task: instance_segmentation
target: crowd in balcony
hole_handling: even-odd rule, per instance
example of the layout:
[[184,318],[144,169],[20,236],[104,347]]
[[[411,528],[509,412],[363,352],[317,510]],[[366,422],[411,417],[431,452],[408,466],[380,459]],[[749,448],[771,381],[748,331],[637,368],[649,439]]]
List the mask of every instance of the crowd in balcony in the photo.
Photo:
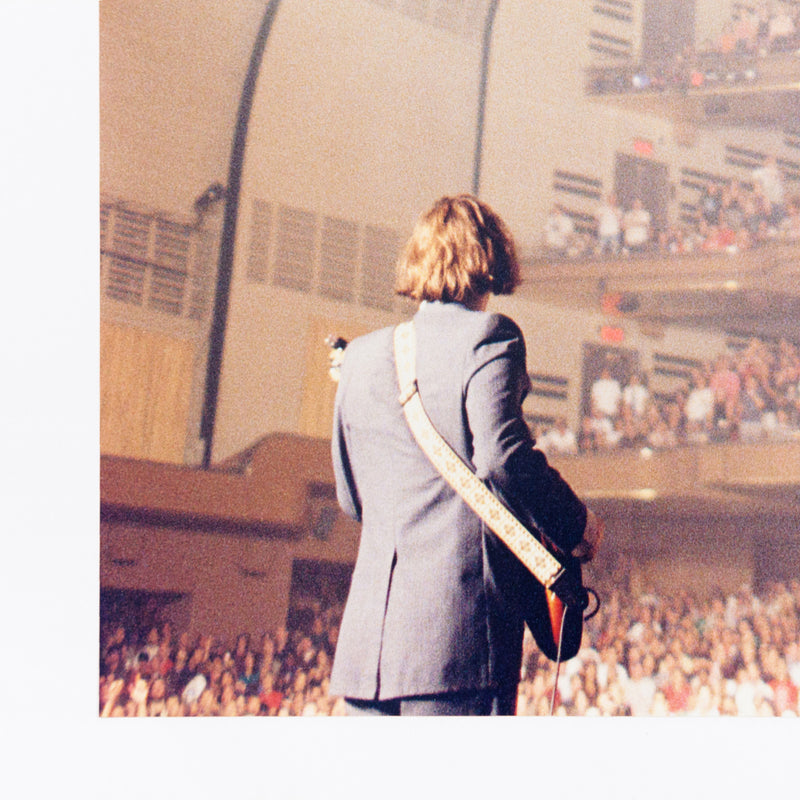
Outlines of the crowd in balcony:
[[595,93],[611,93],[672,90],[681,92],[717,84],[725,85],[756,81],[759,77],[759,68],[764,60],[781,53],[800,53],[800,10],[796,3],[788,3],[772,0],[750,8],[736,5],[717,36],[709,37],[697,47],[685,46],[674,52],[643,53],[639,63],[594,70],[590,90]]
[[800,242],[800,192],[787,192],[783,174],[776,158],[770,154],[752,173],[749,181],[710,178],[700,185],[697,203],[685,213],[680,223],[664,225],[659,230],[654,226],[653,217],[640,198],[635,198],[624,208],[613,191],[597,202],[592,220],[588,225],[563,205],[555,203],[546,217],[544,239],[548,257],[562,259],[696,254],[721,252],[735,253],[773,242]]
[[733,353],[726,351],[690,370],[690,378],[671,394],[650,393],[648,375],[633,371],[625,381],[618,381],[607,364],[591,386],[585,414],[577,431],[570,428],[563,417],[548,426],[541,426],[534,432],[538,448],[550,455],[571,455],[628,448],[653,451],[669,449],[680,446],[735,441],[746,443],[790,441],[800,439],[800,347],[783,339],[773,348],[753,338],[743,350]]
[[[716,591],[707,598],[632,589],[625,575],[609,573],[596,584],[603,601],[598,614],[585,624],[583,645],[577,656],[560,667],[557,683],[555,666],[540,653],[526,630],[517,713],[521,715],[549,715],[555,685],[555,714],[573,716],[797,716],[800,681],[800,582],[773,583],[757,594],[747,588],[731,595]],[[99,715],[103,717],[333,716],[344,714],[343,700],[329,695],[328,686],[341,606],[316,607],[312,623],[288,630],[284,626],[260,636],[240,635],[232,642],[174,632],[168,623],[142,626],[109,621],[102,629],[99,687]]]

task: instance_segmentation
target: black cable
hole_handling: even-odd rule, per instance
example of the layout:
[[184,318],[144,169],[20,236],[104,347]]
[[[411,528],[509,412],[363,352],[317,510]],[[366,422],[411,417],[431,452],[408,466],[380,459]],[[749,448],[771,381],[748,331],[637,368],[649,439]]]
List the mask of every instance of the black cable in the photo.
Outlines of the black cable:
[[[554,715],[556,692],[561,663],[561,653],[566,614],[568,609],[565,608],[561,618],[560,628],[556,660],[556,669],[552,695],[551,699],[550,716]],[[585,587],[587,592],[593,596],[595,600],[595,606],[593,610],[584,616],[584,623],[596,615],[599,610],[601,603],[597,592],[590,587]]]
[[551,700],[550,716],[554,716],[555,703],[555,699],[561,662],[561,652],[566,613],[567,613],[567,608],[565,607],[561,617],[560,629],[558,643],[556,662],[556,669]]

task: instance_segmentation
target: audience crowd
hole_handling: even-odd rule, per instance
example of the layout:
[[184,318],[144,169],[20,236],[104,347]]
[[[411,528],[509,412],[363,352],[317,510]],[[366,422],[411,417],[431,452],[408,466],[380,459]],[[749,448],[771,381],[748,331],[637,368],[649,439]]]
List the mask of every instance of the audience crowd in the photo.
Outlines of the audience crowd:
[[758,594],[745,587],[729,596],[717,591],[706,598],[685,594],[660,594],[645,590],[634,591],[623,575],[616,574],[598,589],[603,601],[597,616],[586,623],[583,646],[576,657],[562,665],[557,676],[555,666],[539,653],[530,636],[526,641],[517,713],[521,715],[548,715],[555,687],[554,714],[570,716],[797,716],[800,681],[800,581],[774,582]]
[[[727,596],[718,591],[705,598],[633,589],[625,576],[597,568],[601,609],[585,626],[583,646],[577,656],[556,669],[540,652],[526,630],[517,714],[548,715],[553,704],[556,715],[579,716],[797,716],[800,681],[800,581],[773,583],[757,594],[746,588]],[[289,630],[283,627],[258,637],[242,634],[228,644],[207,636],[176,635],[168,623],[143,628],[111,622],[103,626],[99,678],[99,715],[103,717],[342,716],[343,699],[329,696],[328,685],[341,607],[316,608],[313,624]]]
[[650,211],[635,197],[628,208],[621,207],[615,193],[611,193],[598,203],[593,221],[581,230],[567,208],[559,204],[553,205],[546,218],[544,239],[547,253],[552,257],[571,259],[602,256],[673,255],[712,253],[736,253],[769,243],[800,241],[800,194],[786,192],[783,175],[774,156],[768,156],[762,165],[753,170],[750,181],[711,179],[699,186],[699,200],[679,224],[667,224],[656,230]]
[[[544,242],[549,254],[572,259],[607,253],[627,256],[642,253],[676,254],[719,251],[736,252],[770,241],[800,241],[800,193],[785,190],[785,177],[775,156],[767,156],[748,179],[714,178],[697,187],[701,195],[694,209],[687,206],[678,224],[660,222],[656,228],[642,198],[634,198],[622,209],[613,193],[599,200],[593,218],[555,203],[545,222]],[[706,40],[700,48],[684,48],[677,52],[648,54],[640,65],[599,68],[592,89],[595,93],[674,89],[681,92],[718,82],[727,84],[757,79],[759,61],[775,53],[791,51],[800,56],[800,4],[774,1],[747,7],[736,5],[717,38]]]
[[800,439],[800,348],[784,339],[774,348],[755,338],[748,346],[737,353],[722,352],[715,359],[690,370],[690,378],[671,394],[650,393],[647,376],[635,372],[622,381],[613,376],[610,367],[604,367],[599,377],[592,383],[588,402],[589,412],[582,418],[578,432],[573,431],[562,417],[551,426],[540,426],[534,432],[538,448],[550,455],[570,455],[624,448],[654,451],[689,445],[731,441],[747,443]]

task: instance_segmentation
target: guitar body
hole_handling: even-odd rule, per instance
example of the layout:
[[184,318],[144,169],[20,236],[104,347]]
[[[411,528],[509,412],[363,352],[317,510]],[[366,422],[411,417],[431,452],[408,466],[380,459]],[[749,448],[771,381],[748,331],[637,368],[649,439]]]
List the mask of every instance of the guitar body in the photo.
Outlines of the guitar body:
[[[509,613],[515,613],[525,621],[542,653],[553,662],[559,659],[558,639],[563,627],[560,658],[562,662],[573,658],[579,651],[583,634],[584,614],[588,601],[568,605],[553,592],[546,589],[537,579],[493,532],[487,531],[486,544],[488,557],[499,587],[510,606]],[[582,583],[581,564],[577,559],[560,554],[559,559],[565,567],[569,594],[583,600],[585,592]],[[564,586],[559,582],[559,590]]]
[[[561,636],[561,645],[560,660],[565,661],[574,657],[580,649],[583,631],[583,617],[584,609],[578,606],[568,606],[553,592],[547,589],[528,572],[520,573],[521,586],[519,591],[515,593],[523,617],[539,648],[546,657],[553,661],[559,660],[559,636]],[[570,565],[570,570],[576,570],[575,579],[581,580],[581,568],[579,562]]]

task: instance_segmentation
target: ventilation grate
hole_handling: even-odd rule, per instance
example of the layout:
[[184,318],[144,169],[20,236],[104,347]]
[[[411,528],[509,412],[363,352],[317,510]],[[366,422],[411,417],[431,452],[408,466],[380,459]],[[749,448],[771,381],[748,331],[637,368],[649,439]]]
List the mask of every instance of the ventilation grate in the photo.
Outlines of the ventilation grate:
[[110,257],[108,261],[105,294],[112,299],[130,304],[142,306],[144,297],[145,265],[118,257]]
[[115,216],[111,248],[115,253],[135,258],[147,259],[148,254],[151,223],[152,216],[137,212],[123,209],[118,209]]
[[556,376],[545,374],[531,372],[529,375],[531,385],[530,388],[530,394],[534,396],[566,401],[568,397],[568,378],[561,376]]
[[726,145],[725,150],[725,163],[729,165],[751,171],[762,165],[766,157],[764,153],[760,151],[756,151],[731,145]]
[[700,360],[679,356],[655,352],[653,355],[653,363],[652,374],[669,378],[676,378],[682,380],[687,380],[691,377],[692,370],[702,368],[702,363]]
[[602,182],[598,179],[575,173],[559,170],[555,170],[553,174],[553,187],[554,191],[564,194],[569,194],[587,198],[593,200],[599,200],[602,196]]
[[353,301],[355,294],[356,267],[358,251],[358,225],[353,222],[327,217],[323,221],[321,239],[319,290],[322,295],[338,300]]
[[148,303],[148,307],[154,310],[173,315],[179,316],[182,311],[182,307],[186,286],[186,273],[154,266],[152,273]]
[[209,268],[213,255],[209,236],[186,221],[170,217],[159,211],[133,208],[119,200],[103,199],[100,206],[101,253],[101,292],[104,297],[173,316],[187,315],[198,320],[209,306],[210,280]]
[[155,262],[164,267],[183,272],[187,271],[189,263],[189,256],[191,244],[191,227],[164,219],[158,219],[156,223],[155,238]]
[[258,200],[252,204],[247,259],[247,277],[252,282],[268,282],[275,286],[311,294],[337,301],[357,304],[388,311],[395,311],[394,279],[396,259],[403,240],[397,232],[388,228],[365,225],[358,222]]
[[311,288],[315,249],[315,215],[309,211],[282,206],[278,208],[275,267],[273,277],[273,284],[286,288],[307,291]]
[[593,235],[596,229],[596,220],[594,214],[597,202],[602,198],[602,183],[599,179],[569,171],[557,169],[553,173],[552,187],[556,200],[573,220],[577,232],[582,234]]
[[589,49],[594,52],[617,59],[622,59],[627,60],[631,59],[633,50],[633,43],[628,39],[616,36],[601,31],[591,30],[589,36]]
[[630,24],[633,24],[633,3],[628,0],[597,0],[592,7],[592,13],[599,16]]

